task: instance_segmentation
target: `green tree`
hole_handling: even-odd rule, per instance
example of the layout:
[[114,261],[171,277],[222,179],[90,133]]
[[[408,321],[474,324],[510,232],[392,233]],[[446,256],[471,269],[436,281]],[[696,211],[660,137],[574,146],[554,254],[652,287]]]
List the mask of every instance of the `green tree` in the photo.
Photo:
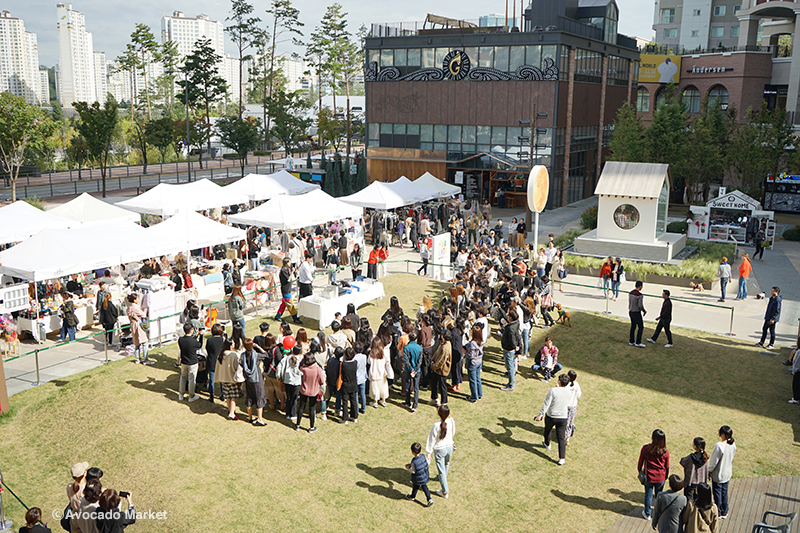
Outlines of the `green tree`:
[[311,154],[311,149],[309,149],[307,153],[306,168],[309,169],[313,169],[313,164]]
[[217,121],[216,126],[222,145],[234,151],[239,156],[241,169],[241,176],[244,177],[244,169],[246,164],[248,152],[256,147],[260,140],[260,134],[258,126],[255,120],[249,117],[246,119],[235,117],[223,117]]
[[[192,147],[196,148],[199,157],[198,162],[201,169],[203,168],[202,159],[202,152],[203,144],[209,143],[210,139],[213,134],[213,126],[210,122],[207,117],[201,117],[194,120],[190,120],[189,127],[190,134],[189,145],[189,150],[187,154],[190,152]],[[182,120],[182,131],[185,132],[186,128],[186,123]]]
[[165,161],[166,153],[174,141],[175,121],[168,117],[163,117],[159,119],[149,121],[145,126],[145,133],[146,141],[157,149],[161,155],[161,159],[162,165]]
[[7,92],[2,92],[0,96],[0,162],[2,169],[11,185],[12,191],[12,201],[16,201],[16,183],[20,171],[20,167],[24,165],[26,150],[41,148],[55,128],[54,122],[47,117],[47,112],[41,108],[29,105],[25,102],[24,98],[15,96]]
[[298,92],[288,92],[282,87],[267,98],[267,106],[269,114],[273,119],[273,124],[270,134],[281,142],[286,149],[287,155],[291,153],[293,147],[297,145],[298,140],[303,136],[312,123],[312,118],[304,118],[309,106]]
[[369,185],[367,173],[366,159],[362,153],[359,163],[358,161],[358,191],[362,190]]
[[147,119],[152,121],[152,108],[150,98],[150,89],[148,79],[147,65],[160,60],[159,47],[155,39],[149,26],[141,23],[137,23],[134,31],[131,35],[131,43],[138,57],[138,67],[143,75],[144,85],[144,89],[147,107]]
[[330,144],[338,152],[343,137],[343,133],[346,131],[344,121],[336,117],[336,113],[330,107],[324,106],[317,116],[317,123],[318,135],[320,139],[320,143],[324,149],[326,145]]
[[687,167],[686,160],[689,136],[688,120],[684,105],[677,96],[677,91],[674,84],[669,84],[665,90],[665,102],[657,106],[651,123],[645,131],[645,161],[649,162],[669,164],[673,183],[683,183]]
[[140,60],[133,45],[129,43],[126,47],[125,52],[116,58],[117,63],[119,64],[118,71],[127,73],[129,77],[131,89],[130,116],[132,121],[134,116],[136,95],[135,86],[135,74],[140,67]]
[[128,134],[132,146],[139,151],[143,168],[142,173],[147,175],[148,159],[148,141],[146,133],[146,123],[143,116],[136,115],[130,123],[126,133]]
[[89,153],[94,160],[99,164],[101,170],[102,186],[102,196],[106,197],[106,171],[108,164],[112,140],[119,118],[117,111],[118,107],[117,102],[111,97],[102,108],[98,102],[91,104],[84,102],[74,102],[73,106],[80,116],[80,123],[76,126],[79,133],[86,141]]
[[[217,74],[217,65],[222,58],[214,52],[210,39],[200,39],[195,44],[195,48],[191,54],[186,57],[184,68],[188,74],[188,87],[184,86],[184,90],[188,90],[188,98],[190,106],[194,108],[201,107],[205,112],[205,117],[210,117],[212,104],[227,94],[227,85],[224,79]],[[210,153],[210,135],[207,141],[207,147]]]
[[[270,7],[265,11],[272,16],[272,21],[271,44],[269,52],[270,59],[268,77],[269,83],[267,93],[267,97],[271,97],[275,89],[276,55],[276,46],[284,41],[279,39],[285,34],[292,34],[296,37],[292,38],[295,45],[301,45],[297,38],[303,35],[300,29],[303,25],[299,20],[299,10],[292,5],[291,0],[271,0]],[[271,126],[270,121],[271,117],[267,115],[266,130],[269,131]]]
[[240,81],[238,90],[239,100],[237,116],[241,119],[243,107],[242,87],[245,81],[243,74],[243,67],[245,61],[252,59],[252,56],[244,54],[245,50],[257,43],[260,37],[260,31],[256,26],[261,22],[260,18],[252,16],[254,9],[253,5],[244,0],[232,0],[230,16],[226,18],[226,21],[231,21],[232,25],[225,28],[225,30],[229,35],[236,46],[239,54],[239,79]]
[[341,184],[338,175],[338,169],[336,168],[336,164],[334,160],[329,160],[326,165],[326,172],[324,186],[324,191],[328,194],[334,197],[338,197],[341,196]]
[[644,129],[633,105],[626,102],[617,110],[617,115],[614,124],[613,135],[610,142],[610,147],[611,153],[608,159],[613,161],[634,162],[643,162],[645,157],[644,150]]
[[[309,69],[304,74],[308,76],[316,72],[317,80],[317,85],[316,89],[318,105],[318,113],[322,113],[322,82],[323,74],[328,71],[327,57],[325,53],[325,48],[327,39],[323,32],[322,28],[318,26],[309,36],[309,40],[305,45],[305,53],[304,60]],[[333,95],[335,107],[335,89]]]
[[82,180],[82,169],[84,164],[91,156],[89,149],[88,144],[82,135],[78,134],[71,138],[66,148],[66,154],[67,160],[71,167],[72,165],[76,165],[78,170],[78,179]]
[[[716,102],[710,102],[707,95],[701,103],[700,112],[692,122],[687,149],[686,164],[691,171],[686,172],[684,176],[686,186],[693,191],[700,187],[703,194],[703,202],[707,201],[711,183],[721,183],[728,164],[728,148],[732,124],[735,118],[735,110],[730,106],[726,111]],[[684,184],[678,183],[672,184],[677,188]]]
[[178,68],[178,59],[177,44],[173,41],[166,41],[161,45],[160,54],[165,73],[157,78],[154,85],[158,99],[162,101],[167,115],[171,118],[173,113],[176,102],[174,97],[175,93],[175,82],[176,78],[175,74]]
[[345,196],[352,194],[357,190],[353,181],[354,176],[350,172],[350,160],[347,156],[342,163],[342,171],[341,175],[342,187],[342,194]]

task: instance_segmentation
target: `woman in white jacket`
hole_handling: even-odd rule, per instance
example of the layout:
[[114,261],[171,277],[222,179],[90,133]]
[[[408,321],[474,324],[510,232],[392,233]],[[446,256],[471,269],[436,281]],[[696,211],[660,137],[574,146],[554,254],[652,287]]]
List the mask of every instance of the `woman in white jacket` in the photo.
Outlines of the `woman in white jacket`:
[[449,496],[449,489],[447,481],[447,475],[452,454],[454,447],[455,424],[454,419],[450,417],[450,407],[446,404],[442,404],[438,409],[438,413],[440,420],[433,424],[428,436],[426,446],[426,452],[430,463],[432,454],[437,466],[438,478],[442,488],[435,493],[447,499]]
[[575,434],[575,426],[574,421],[576,416],[578,400],[579,400],[582,394],[581,388],[577,380],[577,374],[574,370],[570,370],[567,374],[570,380],[570,384],[567,386],[570,396],[568,407],[567,426],[565,435],[566,437],[566,444],[569,445],[569,438]]
[[373,399],[373,407],[378,408],[378,402],[385,407],[389,392],[388,379],[393,379],[393,370],[391,364],[391,360],[380,337],[376,335],[372,341],[370,350],[368,356],[369,365],[368,377],[370,389],[370,395]]
[[716,443],[708,462],[708,471],[712,481],[713,496],[719,512],[719,519],[726,519],[729,511],[728,502],[728,484],[732,476],[732,463],[736,450],[733,437],[733,431],[728,425],[723,425],[719,430],[720,441]]

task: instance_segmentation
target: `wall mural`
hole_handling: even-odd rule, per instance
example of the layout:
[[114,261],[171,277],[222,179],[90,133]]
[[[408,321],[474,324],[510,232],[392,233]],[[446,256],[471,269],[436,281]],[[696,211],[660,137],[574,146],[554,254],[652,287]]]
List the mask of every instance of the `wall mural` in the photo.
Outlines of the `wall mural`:
[[395,67],[384,67],[378,70],[378,63],[373,61],[369,63],[365,72],[365,81],[439,81],[445,79],[458,80],[467,79],[473,81],[498,81],[509,80],[532,81],[557,80],[559,71],[552,59],[545,58],[541,69],[530,65],[520,65],[513,74],[492,68],[478,67],[472,67],[468,55],[460,50],[452,50],[445,56],[442,68],[423,68],[401,76],[400,70]]

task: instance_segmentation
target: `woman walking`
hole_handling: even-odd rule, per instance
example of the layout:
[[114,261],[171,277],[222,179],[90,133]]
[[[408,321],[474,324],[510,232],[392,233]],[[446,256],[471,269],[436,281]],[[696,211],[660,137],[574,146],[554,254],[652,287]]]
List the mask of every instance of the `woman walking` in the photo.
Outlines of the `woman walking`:
[[154,362],[148,360],[148,332],[141,326],[145,322],[147,316],[143,309],[138,305],[138,295],[133,293],[128,296],[127,316],[130,322],[130,329],[133,336],[135,361],[136,364],[154,365]]
[[225,338],[222,345],[222,350],[217,357],[217,364],[214,379],[221,387],[223,400],[227,402],[229,420],[239,420],[238,416],[235,415],[236,401],[242,395],[240,384],[234,379],[239,366],[239,355],[234,351],[232,351],[232,345],[229,339]]
[[482,391],[481,372],[483,353],[483,328],[477,324],[472,327],[471,334],[471,339],[465,348],[464,359],[465,357],[470,389],[470,395],[467,400],[474,403],[482,398]]
[[242,287],[239,285],[235,285],[232,289],[230,296],[227,302],[227,306],[230,319],[233,324],[240,324],[244,333],[245,327],[244,313],[245,305],[245,300],[242,291]]
[[307,403],[309,407],[309,414],[310,426],[308,430],[309,433],[316,431],[315,423],[316,413],[316,402],[322,386],[324,383],[323,372],[320,366],[318,365],[314,354],[309,352],[305,354],[300,370],[302,374],[299,400],[297,412],[297,421],[295,425],[295,431],[299,431],[304,410]]
[[370,388],[370,395],[373,400],[372,407],[377,408],[379,401],[381,406],[386,406],[386,400],[389,395],[389,391],[388,380],[390,376],[393,378],[393,371],[389,355],[380,337],[376,336],[372,341],[368,356],[369,366],[368,376]]
[[118,319],[119,313],[117,308],[113,301],[111,301],[111,293],[106,292],[104,296],[103,301],[98,311],[99,315],[99,319],[106,333],[106,344],[109,346],[113,346],[113,340],[114,330]]
[[428,456],[428,461],[431,462],[431,453],[437,466],[438,478],[441,485],[441,490],[437,490],[436,494],[446,499],[449,498],[449,490],[447,478],[451,457],[453,453],[455,429],[455,421],[450,415],[450,408],[446,403],[438,407],[438,413],[440,420],[434,423],[428,435],[426,446],[426,452]]
[[736,450],[733,437],[733,431],[728,425],[723,425],[719,430],[719,442],[716,443],[708,462],[708,469],[712,482],[713,493],[714,501],[718,508],[720,519],[726,519],[729,513],[728,498],[728,485],[732,475],[732,463]]
[[553,291],[552,283],[546,274],[542,279],[542,289],[540,295],[540,313],[544,321],[543,329],[548,329],[556,323],[549,312],[554,306]]
[[747,297],[747,283],[749,280],[749,276],[752,270],[749,254],[743,252],[741,263],[738,270],[739,275],[738,290],[737,297],[733,300],[745,300]]
[[[554,262],[554,267],[556,272],[559,288],[559,292],[563,292],[562,280],[566,278],[568,273],[566,266],[566,260],[563,255],[563,251],[559,249],[556,254]],[[613,280],[612,282],[612,289],[613,287]]]
[[681,458],[680,465],[684,467],[684,493],[688,501],[692,501],[698,485],[705,482],[708,478],[708,463],[709,457],[705,450],[706,444],[705,440],[700,437],[696,437],[693,441],[693,453]]
[[624,267],[621,258],[617,257],[614,261],[614,265],[612,266],[611,279],[611,285],[613,296],[613,300],[616,301],[619,296],[619,290],[623,277],[624,271]]
[[544,418],[544,438],[543,445],[547,450],[551,450],[550,437],[553,428],[555,427],[558,445],[559,458],[557,464],[560,466],[565,464],[566,446],[566,430],[568,418],[568,406],[572,393],[566,388],[570,382],[569,377],[565,374],[561,374],[558,379],[558,387],[551,388],[546,397],[542,408],[534,420],[538,422]]
[[570,393],[570,397],[568,407],[567,425],[565,437],[566,437],[566,444],[569,445],[569,439],[575,434],[575,423],[574,423],[577,412],[578,401],[582,395],[582,391],[580,386],[577,381],[577,373],[573,370],[569,370],[567,373],[570,383],[567,387]]
[[651,443],[644,445],[640,452],[637,469],[641,473],[644,468],[645,477],[645,481],[644,485],[645,489],[643,517],[647,520],[651,520],[651,506],[654,495],[656,498],[662,490],[666,479],[669,473],[669,453],[666,446],[666,437],[664,432],[659,429],[655,429],[652,434]]
[[684,533],[699,533],[704,532],[717,533],[719,525],[719,521],[722,517],[719,514],[717,506],[713,503],[711,488],[707,483],[703,482],[697,485],[696,496],[694,500],[689,500],[683,514],[682,521],[684,525]]

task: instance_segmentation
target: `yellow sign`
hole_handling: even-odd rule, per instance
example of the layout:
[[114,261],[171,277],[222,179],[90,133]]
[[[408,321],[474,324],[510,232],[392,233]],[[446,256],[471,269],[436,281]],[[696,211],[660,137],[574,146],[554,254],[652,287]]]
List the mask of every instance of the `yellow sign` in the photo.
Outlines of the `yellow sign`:
[[546,206],[549,194],[549,174],[546,167],[541,165],[536,165],[531,170],[528,181],[527,196],[529,209],[533,212],[537,213],[541,213]]
[[654,55],[642,54],[640,57],[640,65],[638,83],[662,83],[666,84],[671,82],[678,83],[680,79],[681,56],[671,55]]

